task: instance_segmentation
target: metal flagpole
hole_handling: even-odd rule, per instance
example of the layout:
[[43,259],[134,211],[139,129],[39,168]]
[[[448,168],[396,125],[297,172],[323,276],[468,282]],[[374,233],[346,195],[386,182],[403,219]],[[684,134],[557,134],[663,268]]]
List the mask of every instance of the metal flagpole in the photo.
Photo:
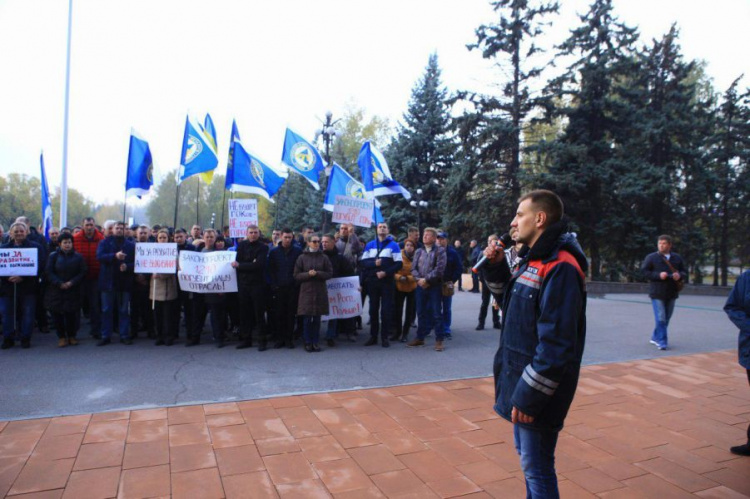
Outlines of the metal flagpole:
[[227,189],[225,188],[224,190],[222,204],[221,224],[221,228],[223,232],[226,204],[226,195]]
[[196,175],[198,183],[197,189],[196,202],[196,225],[200,225],[199,217],[200,203],[200,177]]
[[[176,191],[175,199],[174,220],[173,227],[175,230],[179,227],[177,225],[178,215],[178,211],[179,203],[178,205],[181,182],[179,180],[179,174],[178,172]],[[179,173],[179,168],[178,171]]]
[[68,34],[67,39],[66,72],[64,106],[63,152],[62,165],[61,197],[60,202],[60,227],[67,227],[67,167],[68,145],[69,100],[70,74],[71,45],[72,25],[72,16],[73,0],[69,0]]

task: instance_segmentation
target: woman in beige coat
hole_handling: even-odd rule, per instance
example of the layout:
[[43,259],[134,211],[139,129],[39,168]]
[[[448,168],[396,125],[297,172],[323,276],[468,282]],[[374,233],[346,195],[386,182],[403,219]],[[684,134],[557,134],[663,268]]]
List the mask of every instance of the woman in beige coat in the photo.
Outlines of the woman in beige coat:
[[[154,321],[156,328],[157,339],[155,345],[165,345],[169,346],[173,345],[176,337],[177,329],[179,322],[179,313],[178,286],[176,274],[153,274],[152,277],[149,297],[153,305]],[[161,229],[157,235],[157,243],[165,243],[169,242],[169,232],[165,229]]]

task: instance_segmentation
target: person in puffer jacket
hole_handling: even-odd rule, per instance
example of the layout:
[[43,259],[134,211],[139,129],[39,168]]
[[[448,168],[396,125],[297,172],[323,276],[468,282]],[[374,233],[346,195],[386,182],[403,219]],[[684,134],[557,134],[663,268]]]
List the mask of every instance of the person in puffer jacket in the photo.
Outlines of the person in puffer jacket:
[[569,233],[562,200],[552,191],[538,190],[523,196],[511,226],[518,229],[517,242],[524,243],[518,268],[512,276],[502,248],[489,247],[485,252],[490,262],[485,272],[488,281],[499,282],[505,280],[501,340],[494,362],[496,397],[495,410],[500,416],[514,424],[514,435],[527,485],[528,497],[559,498],[554,463],[554,453],[558,437],[575,394],[584,347],[586,328],[585,312],[586,306],[585,273],[588,267],[586,258],[574,234]]

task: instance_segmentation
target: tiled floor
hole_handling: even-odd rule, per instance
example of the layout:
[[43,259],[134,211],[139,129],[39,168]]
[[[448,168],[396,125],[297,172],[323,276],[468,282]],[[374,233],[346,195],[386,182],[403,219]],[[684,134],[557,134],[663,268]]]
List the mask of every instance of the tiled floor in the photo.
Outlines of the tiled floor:
[[[493,384],[488,378],[448,382],[186,407],[164,408],[0,423],[0,496],[45,498],[248,497],[424,498],[431,497],[513,498],[526,496],[512,440],[511,426],[491,411]],[[750,417],[750,390],[743,370],[736,364],[736,351],[584,367],[576,399],[558,444],[557,465],[562,496],[616,498],[651,497],[662,499],[683,497],[724,498],[750,497],[750,459],[731,455],[727,448],[743,442]]]

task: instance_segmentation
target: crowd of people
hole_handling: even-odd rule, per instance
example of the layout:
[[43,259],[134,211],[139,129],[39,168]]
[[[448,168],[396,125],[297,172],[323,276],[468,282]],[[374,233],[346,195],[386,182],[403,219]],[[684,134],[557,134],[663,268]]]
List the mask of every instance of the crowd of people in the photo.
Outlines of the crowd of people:
[[[236,339],[236,348],[294,348],[301,338],[306,351],[319,352],[323,344],[333,348],[338,341],[357,341],[358,330],[363,329],[362,317],[329,320],[321,333],[321,318],[330,314],[326,282],[330,278],[358,276],[363,303],[369,303],[369,335],[364,345],[388,347],[394,342],[402,342],[411,347],[424,345],[425,338],[434,331],[436,351],[444,351],[446,339],[452,339],[451,319],[452,298],[456,290],[462,290],[461,275],[482,257],[476,241],[471,242],[472,253],[466,254],[459,239],[450,244],[448,234],[438,229],[409,227],[404,238],[397,242],[387,223],[377,224],[376,237],[367,243],[359,237],[353,225],[341,224],[334,233],[320,235],[308,226],[299,231],[276,229],[266,238],[257,226],[248,227],[244,238],[230,238],[228,226],[222,231],[195,225],[189,229],[126,224],[109,220],[100,225],[90,216],[73,228],[51,229],[47,238],[20,216],[0,238],[3,248],[37,248],[38,276],[0,277],[0,311],[3,334],[2,350],[13,348],[19,339],[21,348],[31,347],[32,331],[56,331],[59,347],[79,345],[78,331],[86,327],[98,346],[110,345],[116,336],[121,344],[130,345],[139,337],[152,339],[156,345],[174,346],[182,335],[186,346],[194,346],[206,341],[205,327],[208,322],[213,343],[219,348]],[[198,293],[181,290],[176,274],[148,274],[134,272],[135,244],[175,242],[178,252],[234,251],[236,255],[232,265],[237,271],[237,293]],[[477,281],[472,291],[479,292]]]

